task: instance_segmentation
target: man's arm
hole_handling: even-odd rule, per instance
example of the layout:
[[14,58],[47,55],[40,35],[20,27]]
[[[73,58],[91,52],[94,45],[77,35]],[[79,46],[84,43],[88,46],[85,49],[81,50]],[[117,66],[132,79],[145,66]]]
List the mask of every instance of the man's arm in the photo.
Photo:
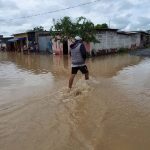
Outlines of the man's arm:
[[86,59],[86,49],[84,45],[85,44],[81,44],[80,51],[82,56],[85,61]]

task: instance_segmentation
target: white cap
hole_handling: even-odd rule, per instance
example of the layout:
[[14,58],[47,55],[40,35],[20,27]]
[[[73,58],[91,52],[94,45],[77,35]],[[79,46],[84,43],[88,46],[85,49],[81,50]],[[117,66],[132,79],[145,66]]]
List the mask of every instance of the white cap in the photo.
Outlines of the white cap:
[[77,36],[76,35],[75,40],[81,40],[83,39],[79,36]]

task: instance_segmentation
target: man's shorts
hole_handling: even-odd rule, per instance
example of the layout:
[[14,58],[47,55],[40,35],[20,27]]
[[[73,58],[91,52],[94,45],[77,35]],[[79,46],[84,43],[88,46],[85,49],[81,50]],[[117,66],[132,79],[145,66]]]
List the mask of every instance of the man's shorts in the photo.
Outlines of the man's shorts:
[[85,64],[84,66],[74,67],[72,67],[72,74],[77,74],[77,73],[79,69],[82,73],[83,74],[87,74],[89,72],[87,66]]

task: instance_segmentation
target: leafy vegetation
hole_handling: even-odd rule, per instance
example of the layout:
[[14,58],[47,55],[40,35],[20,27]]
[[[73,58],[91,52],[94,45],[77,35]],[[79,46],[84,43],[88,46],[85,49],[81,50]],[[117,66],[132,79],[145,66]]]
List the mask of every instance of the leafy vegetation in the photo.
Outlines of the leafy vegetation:
[[35,27],[32,29],[27,31],[29,32],[33,32],[31,31],[38,32],[45,31],[43,26],[39,26]]
[[[67,16],[63,18],[58,20],[57,19],[56,23],[54,19],[53,25],[50,30],[51,35],[56,38],[59,34],[59,36],[61,40],[66,39],[73,39],[76,35],[77,37],[77,35],[82,37],[82,39],[86,42],[100,42],[96,39],[95,34],[95,28],[94,23],[89,20],[88,20],[84,17],[80,16],[82,17],[77,18],[74,20],[72,20],[69,16],[68,18]],[[102,27],[106,26],[108,24],[103,24]]]
[[105,23],[101,24],[97,24],[95,27],[95,29],[108,29],[108,25]]
[[[55,39],[57,40],[58,38],[62,41],[66,39],[70,39],[70,40],[74,39],[74,37],[78,35],[78,36],[82,37],[82,39],[86,42],[95,42],[93,43],[101,42],[97,40],[95,36],[96,30],[97,29],[107,29],[108,27],[108,25],[106,23],[94,25],[94,23],[82,16],[73,20],[70,17],[66,16],[62,18],[55,21],[53,18],[53,26],[51,26],[50,31],[51,36]],[[27,30],[30,31],[36,31],[34,32],[44,31],[44,27],[40,26],[38,26],[34,28],[31,30]]]

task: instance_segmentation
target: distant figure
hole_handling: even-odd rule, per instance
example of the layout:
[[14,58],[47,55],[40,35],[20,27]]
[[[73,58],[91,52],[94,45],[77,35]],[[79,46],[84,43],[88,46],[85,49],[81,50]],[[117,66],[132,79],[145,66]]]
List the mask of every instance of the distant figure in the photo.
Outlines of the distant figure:
[[48,40],[47,43],[47,53],[48,51],[51,55],[53,53],[52,50],[52,44],[51,40]]
[[38,43],[35,42],[34,45],[35,52],[39,52],[39,48]]
[[89,78],[89,72],[87,66],[85,65],[86,55],[86,49],[82,41],[82,40],[83,39],[78,36],[75,37],[75,41],[72,45],[71,43],[70,49],[70,53],[72,61],[72,66],[71,64],[72,69],[71,74],[69,81],[69,87],[71,90],[73,82],[76,74],[77,74],[77,73],[79,69],[82,73],[83,74],[85,75],[85,80],[88,80]]
[[23,47],[23,51],[27,51],[27,46],[25,44]]

